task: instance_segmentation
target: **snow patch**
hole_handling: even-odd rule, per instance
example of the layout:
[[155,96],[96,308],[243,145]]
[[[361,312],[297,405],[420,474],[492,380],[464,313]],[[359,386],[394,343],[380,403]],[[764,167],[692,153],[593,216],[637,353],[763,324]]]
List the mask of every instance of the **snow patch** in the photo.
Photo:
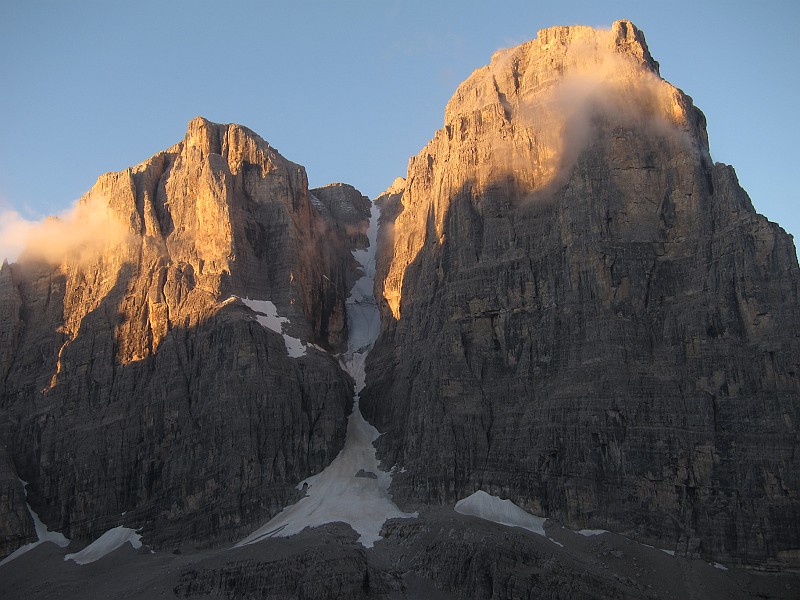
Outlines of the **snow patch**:
[[[70,540],[61,533],[49,530],[29,504],[26,502],[27,509],[34,523],[35,531],[38,538],[36,542],[27,543],[16,550],[0,562],[0,566],[8,563],[43,543],[50,542],[55,544],[62,548],[69,545]],[[27,481],[19,480],[23,485],[23,492],[27,498]]]
[[658,550],[671,556],[675,556],[675,550],[671,550],[657,547],[641,542],[639,542],[630,538],[626,538],[644,547],[650,548],[656,550]]
[[257,321],[265,328],[282,335],[285,343],[286,350],[290,357],[297,358],[306,355],[307,344],[298,339],[283,333],[283,323],[290,323],[289,319],[278,315],[277,307],[270,300],[252,300],[248,298],[240,298],[243,303],[256,313]]
[[480,490],[457,502],[455,506],[455,511],[464,515],[473,516],[503,525],[522,528],[547,538],[544,528],[545,518],[532,515],[509,500],[500,498]]
[[83,565],[97,561],[112,552],[126,543],[130,543],[133,548],[137,549],[142,546],[141,537],[135,530],[121,526],[118,526],[106,532],[88,546],[79,552],[65,555],[64,560],[72,560],[78,564]]
[[28,543],[20,547],[5,558],[0,562],[0,566],[4,565],[33,549],[42,543],[40,539],[39,541]]
[[298,489],[306,489],[306,496],[293,505],[287,507],[266,524],[238,543],[235,548],[261,541],[271,537],[289,537],[307,528],[335,522],[347,523],[359,536],[359,542],[368,549],[381,539],[380,532],[385,520],[393,518],[415,518],[417,513],[403,513],[393,502],[389,493],[391,474],[381,470],[373,443],[381,434],[363,418],[359,406],[359,394],[366,384],[365,358],[380,333],[380,318],[373,294],[373,284],[379,210],[373,203],[368,232],[369,248],[352,252],[353,256],[362,265],[363,275],[356,283],[346,301],[349,329],[348,351],[340,358],[340,365],[354,380],[354,402],[353,411],[349,418],[344,448],[328,467],[320,473],[299,483]]
[[[371,210],[370,221],[367,234],[369,245],[364,249],[352,251],[352,255],[362,268],[362,276],[355,283],[346,301],[346,308],[348,316],[348,338],[349,342],[347,356],[352,357],[356,354],[361,354],[365,357],[380,333],[380,315],[374,296],[375,259],[377,244],[378,222],[380,211],[373,203]],[[363,385],[356,388],[356,394],[362,389]]]
[[317,527],[328,523],[341,522],[348,524],[359,534],[359,542],[368,548],[381,539],[380,532],[384,522],[391,518],[417,517],[417,513],[405,513],[399,510],[392,501],[388,491],[392,479],[389,474],[380,470],[373,443],[379,436],[378,431],[363,418],[357,407],[349,418],[345,447],[328,467],[320,473],[305,480],[298,485],[298,490],[307,485],[307,495],[295,504],[286,508],[266,524],[236,545],[241,546],[257,542],[270,537],[287,537],[298,533],[307,527]]
[[601,535],[606,533],[610,533],[609,531],[600,529],[583,529],[576,532],[585,537],[589,537]]

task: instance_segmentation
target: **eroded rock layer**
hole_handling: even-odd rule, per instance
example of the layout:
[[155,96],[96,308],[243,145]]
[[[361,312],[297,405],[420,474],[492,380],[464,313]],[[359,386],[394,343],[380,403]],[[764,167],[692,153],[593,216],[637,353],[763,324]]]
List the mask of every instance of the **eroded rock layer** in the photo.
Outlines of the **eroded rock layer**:
[[[351,196],[333,198],[325,216],[314,206],[303,167],[287,161],[256,134],[238,125],[217,125],[197,117],[181,143],[126,171],[104,175],[81,201],[77,226],[91,228],[91,220],[106,215],[94,238],[65,245],[65,254],[55,259],[31,249],[17,262],[0,270],[0,436],[0,500],[3,506],[2,534],[9,551],[34,535],[19,479],[28,481],[28,502],[50,528],[75,539],[92,539],[113,526],[144,527],[145,540],[157,546],[168,541],[231,539],[269,519],[297,494],[295,483],[327,466],[342,446],[352,399],[352,383],[328,352],[346,346],[345,296],[358,275],[350,250],[358,246],[332,217],[337,212],[356,213],[347,223],[354,237],[368,226],[368,213],[361,224]],[[254,313],[238,297],[272,302],[285,322],[283,332],[309,343],[304,356],[290,357],[282,335],[259,324]]]
[[687,554],[795,564],[800,556],[800,454],[797,449],[800,402],[800,273],[791,236],[756,213],[730,167],[710,161],[703,115],[682,92],[661,79],[641,33],[629,22],[616,22],[610,32],[569,26],[540,31],[537,39],[498,54],[460,86],[447,107],[444,126],[409,164],[408,175],[383,196],[385,226],[378,262],[377,295],[382,298],[383,332],[368,362],[368,385],[361,398],[364,416],[384,433],[377,443],[386,466],[398,466],[392,490],[401,504],[452,503],[479,488],[508,498],[538,514],[556,517],[571,525],[607,528]]

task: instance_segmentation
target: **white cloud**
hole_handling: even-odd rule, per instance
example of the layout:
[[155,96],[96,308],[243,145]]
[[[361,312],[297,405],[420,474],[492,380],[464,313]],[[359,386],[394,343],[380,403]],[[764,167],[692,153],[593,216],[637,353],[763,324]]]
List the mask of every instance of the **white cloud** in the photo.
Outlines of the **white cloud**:
[[0,257],[13,261],[39,260],[58,265],[66,260],[81,262],[89,261],[104,250],[127,239],[130,233],[102,199],[89,197],[76,203],[57,217],[50,217],[40,220],[28,220],[11,208],[0,209]]

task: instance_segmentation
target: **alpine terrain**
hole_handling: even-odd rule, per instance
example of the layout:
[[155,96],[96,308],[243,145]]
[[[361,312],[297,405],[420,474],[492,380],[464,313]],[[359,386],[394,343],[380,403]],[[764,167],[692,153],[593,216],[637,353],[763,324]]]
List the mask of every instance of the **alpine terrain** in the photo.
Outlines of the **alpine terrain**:
[[348,184],[309,189],[306,173],[246,127],[191,120],[184,140],[132,168],[101,176],[68,217],[43,222],[18,260],[0,268],[0,596],[23,598],[796,598],[800,592],[800,274],[793,238],[755,211],[732,168],[711,160],[705,118],[689,96],[662,79],[641,31],[625,20],[609,30],[554,26],[518,47],[500,51],[459,86],[445,110],[444,125],[385,193],[373,201]]

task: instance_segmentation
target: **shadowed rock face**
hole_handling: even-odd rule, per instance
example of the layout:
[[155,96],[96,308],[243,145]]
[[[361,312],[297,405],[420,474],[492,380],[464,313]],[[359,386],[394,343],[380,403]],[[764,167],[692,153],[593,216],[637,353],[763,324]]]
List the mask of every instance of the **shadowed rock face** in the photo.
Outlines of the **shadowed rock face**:
[[196,550],[185,546],[181,552],[155,552],[123,546],[94,565],[78,566],[62,558],[65,550],[46,543],[0,568],[0,596],[17,598],[75,600],[108,596],[147,600],[158,597],[243,599],[264,598],[446,600],[483,598],[512,599],[582,599],[619,598],[646,600],[697,598],[712,600],[796,599],[799,582],[797,573],[767,573],[753,569],[717,568],[705,561],[679,558],[614,534],[586,537],[555,526],[546,526],[551,539],[520,529],[460,515],[450,507],[433,507],[417,519],[388,521],[383,531],[384,539],[369,550],[357,543],[355,532],[340,522],[302,531],[291,538],[273,538],[252,546]]
[[[68,253],[57,266],[38,261],[30,254],[0,271],[0,501],[3,507],[2,533],[7,553],[34,534],[18,478],[28,481],[28,500],[47,525],[71,538],[93,538],[114,525],[144,526],[150,542],[227,539],[268,519],[297,494],[296,483],[328,465],[342,447],[353,387],[330,354],[310,347],[304,357],[289,358],[282,337],[257,323],[253,312],[232,296],[273,301],[280,315],[291,319],[286,333],[334,351],[346,345],[345,298],[357,274],[350,250],[358,245],[342,234],[330,211],[325,216],[312,204],[304,169],[284,159],[260,137],[239,125],[217,125],[197,117],[181,143],[128,170],[103,176],[81,202],[109,208],[127,232],[103,251],[78,258]],[[332,206],[342,213],[349,198],[337,198]],[[357,235],[360,221],[353,216],[348,226]]]
[[362,412],[384,434],[377,442],[385,464],[406,468],[394,477],[393,492],[402,505],[457,501],[479,488],[509,498],[536,513],[557,517],[572,525],[608,528],[684,553],[747,561],[796,561],[800,540],[800,455],[797,451],[800,410],[800,275],[791,236],[756,213],[730,167],[710,161],[704,117],[687,96],[661,79],[641,33],[628,22],[617,22],[609,32],[580,27],[547,29],[531,42],[498,54],[459,87],[446,109],[445,125],[410,163],[406,180],[383,196],[384,245],[380,247],[376,295],[382,296],[383,332],[368,362],[368,385],[362,396]]
[[[446,108],[445,125],[382,198],[376,290],[382,313],[382,335],[368,359],[368,386],[361,394],[361,410],[384,434],[377,442],[385,464],[394,470],[394,498],[406,506],[453,502],[481,489],[573,526],[609,529],[689,556],[796,567],[800,550],[800,458],[797,426],[800,409],[800,271],[791,237],[756,213],[730,167],[711,162],[703,115],[682,92],[661,79],[640,31],[625,21],[608,31],[566,26],[544,30],[531,42],[499,53],[461,85]],[[337,184],[309,191],[305,172],[241,125],[217,125],[200,118],[191,121],[185,140],[134,168],[101,177],[82,202],[109,214],[121,230],[69,247],[54,265],[32,251],[0,273],[0,556],[35,537],[25,498],[49,528],[86,541],[115,526],[143,527],[144,542],[154,547],[215,544],[243,537],[299,495],[293,485],[327,466],[342,447],[353,387],[331,353],[347,347],[345,299],[358,275],[350,251],[365,245],[370,203],[352,186]],[[186,596],[222,593],[234,597],[307,585],[311,595],[390,595],[414,586],[467,597],[477,589],[502,597],[562,588],[567,581],[588,597],[642,587],[617,584],[599,570],[586,580],[583,559],[565,569],[522,539],[508,551],[509,538],[436,510],[447,523],[416,521],[385,526],[386,547],[367,553],[335,526],[304,533],[276,555],[228,566],[224,557],[184,571],[171,589]],[[288,334],[318,346],[292,359],[280,333],[265,329],[239,297],[273,302]]]

